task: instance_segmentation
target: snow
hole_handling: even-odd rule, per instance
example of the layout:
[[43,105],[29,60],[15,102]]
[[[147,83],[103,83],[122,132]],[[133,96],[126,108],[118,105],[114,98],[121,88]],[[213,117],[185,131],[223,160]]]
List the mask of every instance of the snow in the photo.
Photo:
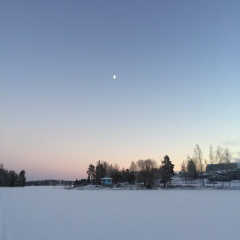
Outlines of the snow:
[[240,190],[117,190],[106,190],[102,189],[98,191],[94,190],[67,190],[62,187],[25,187],[23,188],[0,188],[0,240],[74,240],[78,239],[89,240],[95,239],[102,240],[156,240],[162,239],[167,240],[179,239],[177,240],[206,240],[210,239],[219,240],[237,240],[240,236],[240,209],[239,205],[240,195]]

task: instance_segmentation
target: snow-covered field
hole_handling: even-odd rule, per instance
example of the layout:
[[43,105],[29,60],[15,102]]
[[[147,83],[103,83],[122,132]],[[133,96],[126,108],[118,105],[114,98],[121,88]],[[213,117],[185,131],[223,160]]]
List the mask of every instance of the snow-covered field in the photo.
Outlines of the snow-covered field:
[[138,190],[98,190],[66,190],[61,187],[26,187],[24,188],[0,188],[0,240],[90,240],[96,239],[99,240],[125,240],[129,239],[136,240],[176,240],[240,240],[240,190]]

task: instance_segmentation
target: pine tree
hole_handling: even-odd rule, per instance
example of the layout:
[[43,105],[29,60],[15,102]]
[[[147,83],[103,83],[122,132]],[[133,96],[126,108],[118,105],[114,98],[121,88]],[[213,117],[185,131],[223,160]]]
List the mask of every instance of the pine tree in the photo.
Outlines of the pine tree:
[[164,158],[163,162],[162,160],[162,165],[159,170],[160,170],[161,183],[162,182],[164,185],[164,189],[165,187],[167,182],[171,181],[172,177],[174,174],[174,165],[170,160],[170,158],[166,155]]

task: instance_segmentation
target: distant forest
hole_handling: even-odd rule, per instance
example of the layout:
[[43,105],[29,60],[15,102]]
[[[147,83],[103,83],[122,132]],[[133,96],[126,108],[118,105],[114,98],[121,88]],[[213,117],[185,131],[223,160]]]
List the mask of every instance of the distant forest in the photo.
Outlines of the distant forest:
[[25,185],[26,179],[25,175],[25,171],[23,169],[18,175],[15,171],[11,170],[4,169],[4,168],[3,164],[0,164],[0,187],[13,187],[17,186],[20,187],[24,187]]

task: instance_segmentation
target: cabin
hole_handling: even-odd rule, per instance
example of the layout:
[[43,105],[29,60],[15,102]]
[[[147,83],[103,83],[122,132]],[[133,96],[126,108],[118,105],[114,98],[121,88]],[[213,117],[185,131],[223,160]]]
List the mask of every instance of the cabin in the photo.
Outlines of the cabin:
[[101,185],[104,186],[111,186],[112,184],[112,178],[106,177],[105,178],[101,178]]

